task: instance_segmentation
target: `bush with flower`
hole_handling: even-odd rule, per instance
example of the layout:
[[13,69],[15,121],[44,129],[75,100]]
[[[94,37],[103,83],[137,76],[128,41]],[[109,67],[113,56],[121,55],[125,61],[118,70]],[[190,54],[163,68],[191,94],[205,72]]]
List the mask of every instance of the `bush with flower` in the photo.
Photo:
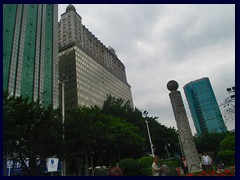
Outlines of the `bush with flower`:
[[235,166],[231,166],[233,167],[228,167],[230,168],[220,170],[220,169],[207,172],[203,171],[199,172],[190,173],[186,176],[235,176]]

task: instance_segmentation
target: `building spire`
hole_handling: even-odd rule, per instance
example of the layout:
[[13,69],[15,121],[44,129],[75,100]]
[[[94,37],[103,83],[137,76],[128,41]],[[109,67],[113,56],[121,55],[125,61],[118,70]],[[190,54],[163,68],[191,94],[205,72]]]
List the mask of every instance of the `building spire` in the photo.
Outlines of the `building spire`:
[[68,12],[72,10],[76,12],[76,10],[74,6],[75,5],[69,4],[66,9],[66,12]]

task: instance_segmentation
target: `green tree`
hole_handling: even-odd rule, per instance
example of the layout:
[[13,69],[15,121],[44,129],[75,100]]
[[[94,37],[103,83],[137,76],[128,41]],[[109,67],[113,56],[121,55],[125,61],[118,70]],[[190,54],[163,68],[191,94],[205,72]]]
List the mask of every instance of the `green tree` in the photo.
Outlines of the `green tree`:
[[228,133],[228,135],[222,140],[220,144],[221,148],[220,156],[225,165],[229,166],[231,165],[235,165],[235,133]]
[[229,135],[224,138],[220,143],[221,149],[221,150],[225,151],[223,150],[231,150],[235,151],[235,135],[233,134],[234,135]]
[[195,137],[194,140],[195,141],[198,152],[201,153],[210,151],[214,152],[215,151],[217,152],[221,150],[220,142],[225,138],[227,134],[225,133],[208,133],[200,137]]
[[69,110],[66,114],[66,145],[66,150],[67,156],[73,159],[84,157],[81,159],[85,159],[85,164],[87,164],[88,157],[91,156],[91,153],[94,153],[94,160],[97,161],[103,160],[108,163],[111,161],[118,161],[123,157],[128,156],[132,156],[136,154],[142,150],[142,145],[144,141],[144,138],[141,134],[138,127],[128,122],[124,119],[110,115],[103,114],[98,107],[93,107],[89,108],[85,107],[78,107],[80,108]]
[[[37,175],[42,172],[42,168],[44,164],[45,158],[52,156],[60,157],[61,153],[59,145],[61,145],[61,141],[62,127],[59,112],[58,110],[53,110],[51,106],[46,109],[42,107],[39,101],[35,102],[30,102],[27,98],[8,96],[10,95],[4,91],[3,108],[4,120],[3,124],[4,132],[4,155],[9,157],[12,159],[19,160],[22,165],[25,175]],[[29,158],[29,168],[25,162],[26,158]],[[39,159],[43,164],[37,165],[37,159]]]
[[166,126],[162,125],[157,121],[157,117],[149,117],[147,116],[148,112],[146,111],[142,111],[137,108],[132,109],[130,106],[129,102],[125,102],[124,100],[115,98],[116,97],[108,96],[107,100],[104,103],[102,110],[103,113],[119,117],[124,119],[128,122],[138,127],[145,138],[144,147],[142,150],[142,154],[145,152],[151,152],[147,130],[145,120],[147,120],[149,124],[149,126],[152,142],[154,146],[155,152],[155,154],[163,157],[166,156],[166,150],[164,149],[165,143],[171,144],[169,150],[172,155],[176,153],[180,153],[180,149],[178,143],[177,131],[173,128],[167,128]]

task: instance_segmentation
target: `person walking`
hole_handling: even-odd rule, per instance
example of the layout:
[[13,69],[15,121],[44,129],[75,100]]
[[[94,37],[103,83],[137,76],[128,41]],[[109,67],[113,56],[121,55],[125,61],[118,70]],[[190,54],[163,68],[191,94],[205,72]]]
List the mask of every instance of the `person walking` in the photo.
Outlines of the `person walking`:
[[185,156],[182,156],[180,162],[180,166],[185,176],[186,175],[188,174],[188,167],[187,162]]
[[211,157],[206,153],[208,152],[204,152],[202,158],[202,169],[205,171],[211,171],[212,169],[212,161]]
[[116,163],[116,164],[115,168],[118,174],[118,176],[123,176],[123,172],[119,165],[119,163]]
[[159,176],[159,173],[161,169],[162,168],[158,167],[158,158],[156,157],[153,158],[152,169],[152,175],[155,176]]

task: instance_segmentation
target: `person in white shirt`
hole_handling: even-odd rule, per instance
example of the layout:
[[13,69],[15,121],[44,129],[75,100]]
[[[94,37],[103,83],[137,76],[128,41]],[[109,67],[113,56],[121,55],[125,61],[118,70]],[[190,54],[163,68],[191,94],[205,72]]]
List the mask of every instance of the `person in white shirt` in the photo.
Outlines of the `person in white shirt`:
[[161,168],[158,167],[158,158],[156,157],[153,158],[152,169],[152,175],[155,176],[159,176],[159,171],[160,173]]
[[212,168],[212,160],[210,156],[205,152],[204,153],[202,157],[202,167],[204,171],[210,171]]

